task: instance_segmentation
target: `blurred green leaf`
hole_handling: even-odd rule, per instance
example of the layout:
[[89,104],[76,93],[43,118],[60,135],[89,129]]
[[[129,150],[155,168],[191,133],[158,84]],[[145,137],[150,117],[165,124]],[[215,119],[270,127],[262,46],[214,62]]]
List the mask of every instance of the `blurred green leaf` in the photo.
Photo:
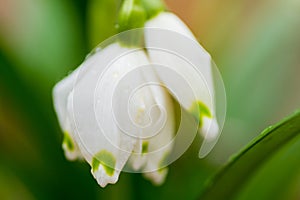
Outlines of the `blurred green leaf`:
[[[214,178],[211,182],[209,182],[206,190],[202,195],[201,199],[233,199],[240,192],[241,198],[237,199],[270,199],[279,198],[288,188],[285,187],[292,184],[293,178],[299,178],[300,166],[300,112],[297,113],[278,124],[268,128],[259,136],[229,162]],[[274,195],[274,189],[275,185],[280,191],[276,190]],[[281,184],[273,180],[278,180],[282,181]]]
[[237,199],[247,200],[260,199],[265,199],[280,200],[284,199],[295,200],[299,200],[299,197],[291,195],[297,191],[299,191],[299,187],[297,188],[293,188],[293,183],[300,180],[300,158],[299,160],[300,152],[300,133],[298,136],[293,139],[281,148],[265,163],[261,166],[259,170],[253,175],[245,185],[243,189],[237,194]]
[[15,177],[9,169],[7,169],[0,165],[0,196],[2,200],[19,199],[27,200],[31,200],[34,199],[32,195],[28,190],[24,184],[16,177]]
[[[297,68],[292,66],[299,57],[296,53],[300,46],[300,42],[296,34],[298,35],[300,22],[300,14],[299,9],[290,5],[293,0],[284,1],[280,0],[272,4],[272,12],[270,12],[270,6],[264,6],[256,16],[251,18],[249,23],[253,25],[250,30],[249,24],[242,24],[244,27],[241,34],[232,36],[230,40],[232,51],[227,53],[231,55],[224,55],[224,65],[229,67],[224,76],[229,85],[227,92],[229,98],[229,116],[241,119],[241,115],[249,124],[247,132],[256,131],[266,126],[266,123],[271,122],[272,119],[279,120],[282,116],[274,115],[274,111],[280,113],[282,108],[282,103],[285,99],[287,94],[297,92],[291,89],[286,91],[284,88],[291,88],[290,81],[297,77],[292,76],[297,72]],[[257,115],[258,110],[266,111]],[[256,125],[258,129],[254,130],[252,125]],[[244,39],[245,35],[247,38],[246,42]],[[273,14],[276,10],[276,15]]]
[[113,35],[117,33],[116,25],[117,19],[117,12],[120,7],[121,3],[121,0],[90,0],[88,6],[88,26],[90,42],[90,48],[93,48],[106,39]]
[[[229,9],[222,9],[223,14],[227,14],[223,21],[217,22],[213,25],[217,28],[211,32],[217,34],[210,39],[216,40],[218,44],[215,48],[216,53],[211,53],[222,73],[226,87],[227,105],[227,117],[223,133],[220,138],[220,140],[212,152],[211,157],[221,163],[226,161],[228,157],[250,141],[267,126],[275,123],[292,111],[300,107],[299,84],[300,86],[299,72],[299,60],[300,38],[298,37],[300,24],[300,1],[291,0],[259,1],[247,6],[250,1],[244,0],[239,3],[233,1],[227,5]],[[231,16],[229,20],[227,15]]]
[[12,11],[7,14],[5,23],[0,20],[0,49],[16,68],[17,71],[27,83],[29,83],[33,90],[38,91],[40,98],[48,98],[50,89],[67,71],[79,64],[82,59],[82,54],[85,54],[84,50],[83,29],[79,23],[79,17],[75,11],[75,7],[71,2],[54,0],[52,1],[43,0],[39,1],[35,0],[26,0],[22,1],[12,0],[4,0],[7,9]]

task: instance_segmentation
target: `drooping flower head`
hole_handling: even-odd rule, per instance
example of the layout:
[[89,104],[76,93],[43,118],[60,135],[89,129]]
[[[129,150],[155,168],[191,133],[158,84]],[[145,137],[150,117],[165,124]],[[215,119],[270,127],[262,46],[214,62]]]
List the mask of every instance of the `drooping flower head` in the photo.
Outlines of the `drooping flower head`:
[[[64,133],[63,147],[67,158],[71,160],[84,159],[90,164],[92,173],[100,186],[104,187],[109,183],[116,183],[121,171],[141,172],[155,184],[160,185],[164,180],[168,170],[166,166],[182,155],[191,143],[197,132],[201,133],[205,141],[213,141],[213,145],[221,132],[216,116],[214,86],[213,82],[211,57],[202,47],[185,24],[175,15],[169,12],[164,12],[160,1],[141,1],[125,0],[120,12],[119,27],[120,34],[103,43],[72,73],[57,84],[53,89],[54,105],[61,127]],[[182,115],[177,117],[178,109],[175,105],[180,105]],[[207,149],[202,155],[207,154]],[[133,28],[139,29],[129,30]]]

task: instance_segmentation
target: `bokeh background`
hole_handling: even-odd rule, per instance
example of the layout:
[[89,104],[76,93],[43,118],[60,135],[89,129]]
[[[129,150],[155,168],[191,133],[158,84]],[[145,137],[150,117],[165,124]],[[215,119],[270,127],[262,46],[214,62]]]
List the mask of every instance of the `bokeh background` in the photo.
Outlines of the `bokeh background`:
[[[109,0],[0,0],[0,199],[155,199],[196,199],[202,191],[207,180],[235,153],[268,126],[273,124],[300,107],[300,0],[166,0],[168,8],[180,16],[191,28],[201,43],[211,54],[223,77],[227,94],[227,114],[225,126],[221,137],[216,147],[210,155],[201,161],[197,155],[200,143],[198,138],[192,147],[177,161],[171,165],[166,183],[158,188],[142,178],[141,174],[132,174],[122,173],[119,182],[115,185],[110,185],[104,189],[100,188],[90,173],[90,167],[85,162],[68,162],[65,158],[61,147],[62,135],[53,109],[51,92],[53,85],[77,67],[97,44],[115,33],[116,14],[121,1]],[[300,199],[300,169],[298,174],[283,193],[291,195],[285,199]]]

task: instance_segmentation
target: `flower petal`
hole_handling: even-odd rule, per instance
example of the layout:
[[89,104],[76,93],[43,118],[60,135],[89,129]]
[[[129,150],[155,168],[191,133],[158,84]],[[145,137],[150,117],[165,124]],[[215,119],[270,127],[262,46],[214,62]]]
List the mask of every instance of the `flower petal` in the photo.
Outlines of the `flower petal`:
[[[214,90],[211,67],[211,57],[198,42],[186,25],[177,17],[173,14],[169,13],[161,13],[156,17],[149,21],[145,25],[145,41],[147,49],[151,62],[155,64],[155,69],[163,83],[167,86],[173,95],[184,108],[192,113],[197,113],[196,119],[199,120],[199,127],[203,136],[208,139],[211,138],[213,139],[217,137],[219,132],[218,123],[216,123],[214,95]],[[206,118],[210,118],[213,120],[207,120],[203,119],[202,112],[206,112],[199,106],[194,106],[194,104],[198,104],[205,105],[205,107],[212,115]],[[196,111],[192,109],[196,107]]]
[[55,86],[53,90],[53,95],[54,107],[57,114],[60,125],[63,130],[64,134],[64,137],[62,146],[64,150],[66,158],[70,160],[80,159],[83,157],[82,156],[78,148],[78,146],[74,139],[73,131],[71,122],[70,121],[70,117],[68,111],[68,106],[69,102],[68,98],[70,93],[73,89],[74,84],[77,76],[78,71],[76,70],[73,72],[67,77],[61,81],[57,84]]
[[[175,119],[174,108],[172,100],[170,95],[164,85],[156,85],[152,84],[149,88],[151,92],[153,100],[158,107],[159,111],[156,118],[160,119],[164,123],[160,124],[160,128],[155,135],[148,139],[143,141],[144,148],[142,148],[144,155],[146,158],[146,164],[144,170],[144,176],[152,181],[154,184],[159,185],[163,183],[167,174],[167,168],[169,155],[170,155],[174,145],[175,129]],[[144,78],[149,82],[153,82],[153,80],[159,81],[157,74],[153,71],[144,71]],[[149,131],[158,130],[155,127],[145,131]]]
[[191,39],[196,40],[193,34],[189,29],[185,23],[180,20],[177,16],[170,12],[161,12],[160,14],[150,20],[145,24],[145,28],[152,28],[165,29],[169,30],[182,34]]
[[92,167],[92,173],[97,180],[98,184],[104,187],[109,183],[115,183],[118,179],[119,174],[125,165],[137,141],[137,139],[127,134],[127,130],[131,130],[132,126],[127,123],[129,119],[127,111],[127,104],[128,94],[127,90],[131,91],[133,86],[142,80],[140,76],[135,76],[129,81],[122,80],[129,74],[140,66],[150,64],[143,50],[135,50],[130,52],[129,49],[122,47],[117,43],[108,46],[101,51],[93,55],[82,65],[72,94],[73,104],[70,111],[73,117],[73,122],[75,126],[75,138],[84,157]]

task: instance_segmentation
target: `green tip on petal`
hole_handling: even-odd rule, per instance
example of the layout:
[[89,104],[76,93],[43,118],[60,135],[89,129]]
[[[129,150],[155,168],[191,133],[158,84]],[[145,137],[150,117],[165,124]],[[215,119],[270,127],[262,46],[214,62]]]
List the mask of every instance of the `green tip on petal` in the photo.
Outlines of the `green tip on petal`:
[[65,145],[67,149],[67,150],[72,151],[74,151],[75,147],[74,143],[72,139],[68,133],[69,132],[64,132],[63,145]]
[[212,115],[209,109],[204,103],[200,101],[195,101],[197,102],[194,102],[189,110],[191,114],[195,117],[199,124],[200,129],[202,127],[203,117],[212,118]]
[[113,176],[115,170],[114,169],[116,164],[116,160],[112,153],[109,152],[105,150],[103,150],[99,152],[93,157],[92,164],[92,166],[93,172],[97,171],[100,165],[103,167],[108,176]]
[[170,154],[169,152],[165,152],[165,153],[162,158],[159,162],[158,167],[159,167],[158,172],[160,173],[164,173],[167,168],[166,166],[168,165],[168,159]]
[[143,141],[142,146],[142,154],[144,154],[148,152],[149,142],[147,141]]

